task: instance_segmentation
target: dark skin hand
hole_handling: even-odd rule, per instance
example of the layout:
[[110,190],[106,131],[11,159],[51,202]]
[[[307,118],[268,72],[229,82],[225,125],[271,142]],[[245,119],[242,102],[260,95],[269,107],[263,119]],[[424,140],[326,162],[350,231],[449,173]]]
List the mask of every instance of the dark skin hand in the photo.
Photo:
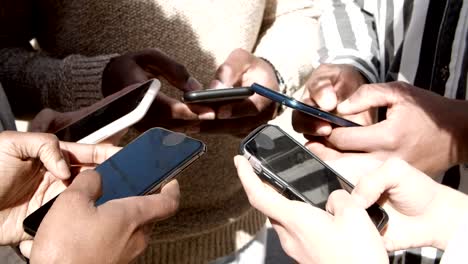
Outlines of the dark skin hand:
[[[105,97],[130,85],[143,82],[153,78],[161,78],[165,79],[173,86],[183,92],[196,90],[200,90],[201,86],[189,73],[185,67],[157,49],[147,49],[139,51],[127,53],[123,55],[113,58],[104,69],[102,83],[102,92]],[[200,119],[214,119],[213,111],[209,106],[195,105],[187,105],[160,92],[143,120],[135,126],[142,131],[155,126],[160,126],[179,131],[186,131],[191,129],[194,125],[198,124]]]

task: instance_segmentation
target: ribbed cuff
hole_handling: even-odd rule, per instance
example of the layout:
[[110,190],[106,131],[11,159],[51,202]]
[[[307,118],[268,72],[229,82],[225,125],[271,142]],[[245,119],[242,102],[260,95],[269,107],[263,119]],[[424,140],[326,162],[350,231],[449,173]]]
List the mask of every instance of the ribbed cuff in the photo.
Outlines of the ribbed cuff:
[[256,234],[266,223],[266,217],[255,209],[251,208],[243,215],[236,220],[225,225],[208,231],[205,233],[191,235],[177,240],[169,241],[152,241],[144,253],[135,263],[144,264],[176,264],[181,264],[188,263],[192,264],[205,263],[230,254],[240,249],[254,238]]
[[64,72],[66,83],[66,88],[69,92],[69,95],[67,99],[67,111],[76,109],[88,106],[103,98],[101,90],[102,77],[102,73],[106,65],[107,65],[111,58],[119,55],[117,54],[112,54],[110,55],[105,55],[93,57],[86,57],[78,55],[70,56],[64,59]]

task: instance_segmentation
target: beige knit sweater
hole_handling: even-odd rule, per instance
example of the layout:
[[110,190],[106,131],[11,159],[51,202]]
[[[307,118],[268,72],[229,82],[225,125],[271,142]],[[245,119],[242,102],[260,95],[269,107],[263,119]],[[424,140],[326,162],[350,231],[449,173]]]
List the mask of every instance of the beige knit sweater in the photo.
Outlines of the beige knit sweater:
[[[23,114],[37,111],[46,106],[63,111],[73,110],[90,104],[101,98],[100,83],[102,71],[110,57],[126,52],[152,47],[159,48],[179,62],[185,65],[193,76],[206,86],[212,79],[217,68],[234,48],[243,48],[270,60],[283,75],[289,88],[298,87],[311,70],[311,62],[315,55],[318,10],[314,6],[314,0],[185,0],[40,0],[16,0],[0,2],[0,81],[4,86],[16,114]],[[207,143],[209,152],[179,177],[181,189],[181,208],[176,216],[155,225],[150,246],[140,261],[146,263],[203,263],[228,254],[246,244],[265,222],[265,218],[251,208],[236,175],[232,160],[238,149],[239,139],[223,135],[193,135]],[[180,93],[166,83],[162,89],[166,93],[180,99]],[[29,41],[35,37],[42,51],[32,50]]]

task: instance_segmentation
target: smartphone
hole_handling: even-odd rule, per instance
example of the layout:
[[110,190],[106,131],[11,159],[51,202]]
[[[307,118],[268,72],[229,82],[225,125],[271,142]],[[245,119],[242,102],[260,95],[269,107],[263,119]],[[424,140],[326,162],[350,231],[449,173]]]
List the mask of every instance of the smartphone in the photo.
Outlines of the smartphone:
[[186,103],[206,103],[221,102],[235,100],[241,100],[247,98],[255,93],[248,87],[236,87],[234,88],[212,89],[186,92],[183,96],[182,101]]
[[97,109],[84,115],[74,122],[62,128],[54,133],[60,140],[65,141],[91,144],[100,142],[122,130],[133,125],[142,119],[148,110],[155,98],[160,88],[160,83],[158,79],[153,79],[134,87],[129,87],[125,89],[117,95],[112,95],[110,100],[105,98],[101,102],[95,103],[99,105]]
[[[278,127],[276,126],[267,124],[259,127],[246,137],[241,143],[240,151],[243,156],[247,158],[254,169],[257,175],[270,184],[280,193],[289,199],[302,201],[325,210],[326,203],[330,194],[337,189],[344,189],[351,193],[354,186],[311,152]],[[379,231],[385,226],[388,220],[388,216],[384,210],[376,204],[374,204],[366,210]]]
[[265,87],[254,82],[250,88],[254,92],[271,100],[279,103],[291,108],[325,121],[338,126],[343,127],[348,127],[361,126],[358,124],[353,122],[317,108],[303,103],[296,100],[290,97]]
[[[133,196],[137,196],[149,194],[157,192],[164,183],[170,180],[200,157],[206,151],[206,147],[204,143],[200,141],[189,137],[184,134],[174,132],[161,128],[152,128],[141,135],[103,163],[96,167],[96,171],[101,175],[102,181],[102,195],[96,202],[97,206],[110,200]],[[29,234],[34,236],[44,216],[46,215],[56,198],[55,197],[30,215],[23,222],[23,228]]]

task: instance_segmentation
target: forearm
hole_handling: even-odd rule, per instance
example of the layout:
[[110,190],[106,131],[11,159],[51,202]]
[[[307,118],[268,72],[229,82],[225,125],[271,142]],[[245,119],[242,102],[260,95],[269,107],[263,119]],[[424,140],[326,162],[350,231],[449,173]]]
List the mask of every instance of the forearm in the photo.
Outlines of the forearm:
[[468,163],[468,101],[462,100],[448,100],[453,101],[449,104],[451,105],[451,111],[447,114],[451,117],[453,129],[449,129],[452,134],[454,139],[451,143],[453,147],[452,154],[453,158],[452,165]]
[[254,53],[257,56],[266,58],[271,62],[281,75],[285,82],[287,90],[282,92],[292,95],[306,80],[313,68],[313,61],[318,59],[317,50],[319,46],[318,37],[318,20],[320,13],[319,8],[310,3],[312,1],[298,1],[281,0],[277,1],[269,1],[267,5],[267,11],[263,23],[261,36]]
[[468,218],[468,196],[460,192],[441,185],[441,190],[438,194],[435,199],[442,201],[433,206],[441,210],[435,210],[435,214],[431,220],[438,219],[434,222],[434,226],[427,231],[432,234],[432,243],[428,245],[442,250],[445,250],[452,239],[458,235],[458,230],[468,224],[465,222]]
[[374,15],[378,10],[365,10],[366,0],[361,6],[351,1],[324,1],[323,12],[320,21],[320,38],[322,46],[319,53],[321,63],[342,64],[352,65],[371,83],[381,82],[382,78],[379,74],[380,63],[379,52],[378,35],[376,29],[376,20]]
[[101,87],[101,82],[102,72],[105,66],[113,55],[109,55],[92,57],[86,57],[78,55],[72,55],[63,59],[59,59],[48,56],[47,54],[24,48],[4,48],[0,50],[0,78],[12,106],[15,115],[30,115],[36,113],[43,108],[47,107],[55,109],[59,111],[70,111],[88,105],[102,98]]

